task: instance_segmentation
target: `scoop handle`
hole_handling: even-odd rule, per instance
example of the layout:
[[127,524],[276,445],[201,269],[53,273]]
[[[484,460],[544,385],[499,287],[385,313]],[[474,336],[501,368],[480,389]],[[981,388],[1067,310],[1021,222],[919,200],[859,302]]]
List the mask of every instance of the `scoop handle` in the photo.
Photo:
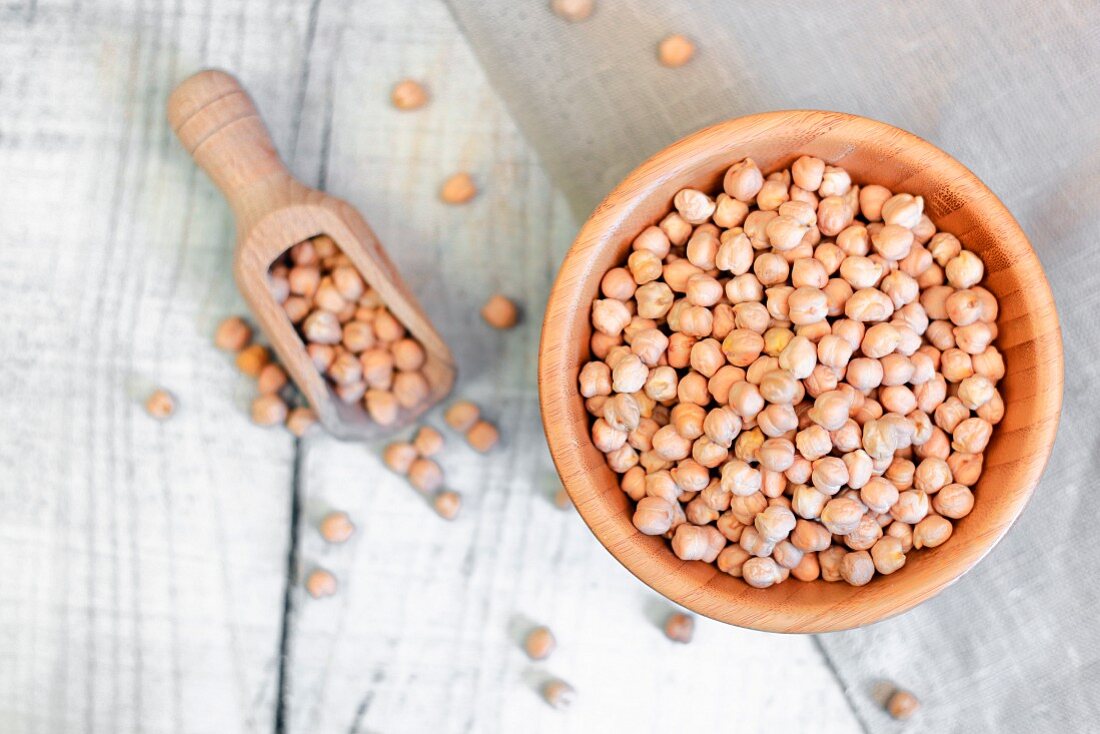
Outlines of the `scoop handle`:
[[194,74],[178,85],[168,98],[167,113],[170,125],[188,152],[225,195],[232,206],[239,212],[249,199],[249,193],[260,184],[290,177],[251,98],[235,77],[221,70],[209,69]]

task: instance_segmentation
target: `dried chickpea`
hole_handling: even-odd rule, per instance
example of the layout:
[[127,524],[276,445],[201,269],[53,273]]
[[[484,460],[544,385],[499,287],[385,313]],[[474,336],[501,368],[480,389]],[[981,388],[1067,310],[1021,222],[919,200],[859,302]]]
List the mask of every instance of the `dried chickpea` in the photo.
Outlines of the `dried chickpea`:
[[606,297],[626,301],[632,297],[637,286],[632,275],[628,269],[620,267],[608,271],[601,281],[601,291]]
[[258,376],[257,383],[259,392],[264,395],[271,394],[278,394],[288,383],[288,378],[286,372],[280,365],[273,363],[269,363],[262,368]]
[[389,469],[395,472],[403,475],[408,474],[414,461],[418,458],[419,454],[413,444],[406,442],[395,442],[386,446],[383,455],[383,461]]
[[796,518],[792,511],[781,505],[772,505],[756,516],[754,520],[755,529],[762,539],[769,543],[776,543],[786,538],[795,527],[796,523]]
[[326,373],[335,359],[336,351],[332,345],[311,343],[307,345],[307,352],[316,369],[322,373]]
[[871,555],[866,550],[847,553],[840,559],[839,570],[840,576],[848,583],[853,586],[863,586],[870,582],[876,570]]
[[566,709],[572,706],[576,699],[576,692],[574,688],[565,681],[558,679],[553,679],[546,683],[542,688],[542,694],[544,699],[552,708],[561,710]]
[[146,410],[149,415],[159,420],[165,420],[171,416],[175,410],[175,400],[171,393],[162,389],[158,389],[149,395],[145,403]]
[[791,173],[793,181],[798,187],[807,191],[817,191],[821,185],[825,169],[825,163],[821,159],[808,156],[801,156],[792,164]]
[[398,372],[394,378],[393,389],[393,395],[400,406],[407,409],[411,409],[421,404],[428,396],[430,392],[430,386],[425,376],[418,371]]
[[555,14],[567,21],[572,22],[579,22],[585,20],[590,17],[594,9],[595,4],[595,0],[551,0],[551,8]]
[[902,540],[897,537],[886,535],[875,542],[870,551],[875,570],[884,575],[889,575],[904,566],[906,559]]
[[972,454],[978,454],[984,450],[990,439],[992,432],[992,425],[980,417],[973,417],[962,421],[957,425],[952,433],[952,447],[955,451]]
[[890,514],[894,519],[910,525],[915,525],[921,521],[928,515],[930,502],[926,493],[915,490],[910,490],[900,493],[898,500],[890,510]]
[[951,470],[955,482],[969,486],[974,485],[980,476],[983,464],[983,454],[976,454],[960,452],[954,452],[949,455],[946,460]]
[[307,591],[313,598],[318,599],[334,595],[337,589],[337,581],[334,575],[330,572],[326,570],[318,568],[311,571],[306,578],[304,584]]
[[252,336],[252,328],[240,317],[233,316],[225,319],[218,326],[214,336],[214,342],[216,347],[224,351],[239,352],[250,343]]
[[286,422],[286,426],[293,435],[300,438],[306,434],[317,422],[317,418],[316,414],[312,409],[305,407],[299,407],[290,410]]
[[920,706],[920,702],[913,694],[908,691],[898,689],[893,692],[887,702],[886,708],[891,717],[897,720],[906,720],[912,717],[916,713]]
[[713,526],[700,526],[684,523],[677,527],[673,536],[671,544],[674,553],[683,561],[701,560],[707,563],[713,562],[726,543],[724,536]]
[[433,456],[441,450],[444,444],[444,439],[441,433],[430,426],[422,426],[417,432],[413,441],[413,445],[419,456],[429,457]]
[[405,111],[417,109],[424,106],[428,100],[428,94],[425,88],[418,82],[407,78],[395,84],[391,91],[391,102],[397,109]]
[[820,577],[821,571],[817,554],[813,552],[804,553],[797,566],[791,569],[791,575],[798,580],[806,582],[813,581]]
[[496,446],[499,440],[499,432],[495,426],[487,421],[483,420],[477,420],[466,432],[466,439],[470,446],[480,453],[486,453]]
[[663,273],[663,265],[659,256],[647,250],[636,250],[628,257],[627,269],[637,287],[657,280]]
[[447,520],[453,520],[458,514],[461,508],[461,494],[450,490],[441,490],[435,494],[432,500],[432,505],[437,514]]
[[778,564],[772,559],[768,557],[754,557],[745,561],[742,567],[742,577],[746,583],[755,588],[767,588],[780,582],[782,578]]
[[260,395],[253,401],[251,409],[252,420],[255,424],[266,427],[283,424],[287,418],[288,409],[286,404],[278,395]]
[[286,280],[289,292],[291,294],[312,298],[321,281],[321,275],[320,268],[315,265],[300,265],[293,268],[288,272]]
[[346,542],[353,534],[356,529],[346,512],[334,511],[325,515],[320,522],[318,528],[323,539],[327,542],[336,544]]
[[913,527],[913,546],[917,549],[924,547],[936,547],[944,543],[952,535],[953,525],[949,520],[938,515],[928,515]]
[[973,508],[975,500],[970,488],[962,484],[949,484],[936,493],[932,500],[932,507],[935,512],[944,517],[957,520],[969,514]]
[[443,482],[443,473],[439,465],[432,459],[421,457],[415,459],[409,464],[407,475],[409,482],[415,488],[423,493],[430,493],[440,488]]
[[269,363],[271,358],[268,349],[262,345],[254,344],[246,347],[237,354],[236,363],[239,370],[246,375],[251,377],[258,378],[263,368]]
[[518,309],[515,303],[501,294],[494,294],[481,309],[481,316],[491,327],[498,329],[509,329],[515,326],[518,320]]
[[984,275],[984,265],[978,256],[967,250],[962,250],[944,264],[945,273],[949,283],[955,288],[960,289],[969,288],[978,284]]
[[716,201],[703,192],[695,189],[686,188],[681,190],[674,196],[673,205],[684,220],[694,225],[699,225],[708,221],[716,209]]
[[638,235],[632,242],[632,247],[634,251],[648,251],[655,255],[659,258],[663,258],[669,254],[671,244],[670,239],[663,228],[655,226],[649,226]]
[[459,172],[445,180],[440,190],[440,199],[445,203],[453,205],[465,204],[472,200],[478,193],[476,185],[469,173]]
[[822,511],[820,518],[822,523],[829,532],[839,535],[846,535],[857,528],[864,512],[863,506],[857,501],[842,497],[838,497],[828,501]]
[[725,174],[723,182],[723,189],[728,196],[743,202],[750,202],[754,199],[764,183],[763,174],[752,159],[747,158],[730,167]]
[[363,376],[363,367],[359,359],[353,353],[344,353],[336,356],[326,373],[329,378],[338,385],[347,385],[360,381]]
[[842,168],[826,165],[824,169],[822,180],[817,192],[821,197],[834,196],[842,196],[847,193],[851,187],[851,179],[849,173]]
[[556,641],[552,633],[548,627],[542,626],[538,626],[529,631],[525,637],[523,646],[525,652],[530,659],[535,660],[545,660],[551,655],[556,646]]
[[647,496],[638,501],[633,516],[633,523],[638,530],[644,534],[651,535],[661,535],[669,531],[674,518],[674,503],[661,497]]
[[396,397],[388,390],[371,388],[365,391],[364,399],[368,414],[377,424],[385,426],[393,425],[397,419],[399,406]]
[[691,40],[680,34],[674,34],[663,39],[658,46],[658,59],[662,65],[673,68],[682,66],[688,63],[694,55],[695,47]]
[[743,202],[733,198],[725,193],[720,193],[716,199],[716,209],[712,217],[714,222],[720,227],[728,230],[739,227],[743,224],[749,210],[748,205]]

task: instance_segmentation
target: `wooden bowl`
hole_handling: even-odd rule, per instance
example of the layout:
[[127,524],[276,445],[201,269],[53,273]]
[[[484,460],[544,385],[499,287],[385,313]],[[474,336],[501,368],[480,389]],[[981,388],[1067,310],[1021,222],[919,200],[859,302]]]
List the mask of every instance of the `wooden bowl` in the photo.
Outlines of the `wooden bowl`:
[[[591,215],[565,259],[549,299],[540,346],[539,383],[542,415],[551,452],[564,484],[581,515],[602,544],[638,578],[673,601],[703,615],[739,626],[777,632],[823,632],[857,627],[906,611],[950,585],[989,552],[1019,515],[1033,491],[1050,454],[1060,414],[1063,378],[1062,344],[1054,301],[1039,261],[1020,226],[993,193],[967,168],[928,142],[884,123],[846,114],[815,111],[785,111],[738,118],[702,130],[666,148],[631,173]],[[618,480],[590,439],[589,422],[577,385],[579,369],[590,357],[590,309],[605,271],[624,262],[633,237],[668,213],[674,193],[687,186],[716,192],[727,167],[746,156],[753,158],[765,173],[787,166],[804,153],[848,169],[856,183],[873,183],[924,197],[926,211],[940,230],[951,232],[982,257],[986,267],[985,286],[1000,298],[998,348],[1003,352],[1008,372],[1000,386],[1007,409],[986,452],[984,472],[975,488],[976,504],[972,514],[957,522],[952,538],[941,547],[911,553],[903,569],[858,588],[842,583],[788,581],[759,591],[703,562],[678,560],[663,537],[643,536],[631,523],[633,503],[620,489]]]

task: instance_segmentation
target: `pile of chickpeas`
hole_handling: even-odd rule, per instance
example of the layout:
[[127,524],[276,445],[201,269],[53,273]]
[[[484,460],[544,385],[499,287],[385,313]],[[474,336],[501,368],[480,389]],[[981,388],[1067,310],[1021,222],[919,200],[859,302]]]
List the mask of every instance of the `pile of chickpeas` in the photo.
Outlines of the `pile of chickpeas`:
[[419,341],[407,334],[406,328],[386,307],[378,293],[366,284],[356,268],[330,237],[321,235],[295,245],[270,268],[269,281],[272,293],[298,331],[315,366],[328,381],[337,397],[348,405],[361,402],[372,420],[382,426],[396,424],[401,409],[414,409],[430,396],[430,384],[422,371],[427,355]]
[[669,215],[636,236],[625,264],[606,273],[591,313],[593,359],[580,370],[579,387],[592,419],[591,436],[635,504],[633,523],[642,533],[667,537],[678,558],[707,562],[755,587],[765,588],[789,579],[843,581],[858,586],[902,568],[910,551],[946,543],[956,521],[971,512],[985,449],[1005,407],[997,387],[1006,367],[996,347],[998,300],[982,286],[984,262],[950,233],[939,232],[924,211],[924,199],[877,185],[857,186],[845,170],[804,155],[789,168],[766,175],[748,158],[729,167],[717,196],[689,188],[677,192]]

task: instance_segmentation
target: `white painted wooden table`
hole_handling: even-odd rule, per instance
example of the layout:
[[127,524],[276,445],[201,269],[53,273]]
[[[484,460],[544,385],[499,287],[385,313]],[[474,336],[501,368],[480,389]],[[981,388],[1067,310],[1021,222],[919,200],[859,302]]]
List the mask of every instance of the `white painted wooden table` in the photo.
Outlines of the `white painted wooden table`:
[[[694,644],[678,647],[664,639],[658,627],[672,606],[616,565],[572,511],[558,511],[549,500],[557,485],[536,414],[535,365],[541,308],[576,224],[490,86],[444,5],[436,0],[312,0],[21,2],[0,4],[0,340],[0,711],[3,732],[381,732],[854,731],[860,727],[811,639],[754,633],[700,620]],[[380,446],[345,445],[320,434],[297,443],[284,431],[255,428],[246,418],[253,387],[209,341],[218,319],[243,310],[229,273],[233,222],[215,190],[183,153],[164,122],[164,101],[173,84],[204,65],[228,67],[251,89],[292,171],[361,207],[455,352],[462,370],[456,393],[481,403],[502,428],[503,446],[488,458],[477,456],[452,434],[441,463],[466,502],[459,520],[449,525],[379,463]],[[476,316],[483,299],[497,289],[522,300],[528,318],[512,333],[494,333]],[[449,209],[435,199],[442,177],[460,168],[474,172],[484,193],[470,206]],[[422,112],[399,113],[387,104],[389,86],[406,75],[427,80],[434,99]],[[329,507],[349,511],[361,531],[343,547],[326,547],[314,524]],[[517,641],[534,621],[552,626],[560,647],[545,664],[527,661]],[[300,588],[300,577],[315,564],[334,570],[342,585],[336,598],[313,602]],[[536,692],[550,674],[572,681],[580,695],[573,710],[552,711]],[[144,415],[141,399],[158,384],[179,396],[178,415],[162,425]]]

